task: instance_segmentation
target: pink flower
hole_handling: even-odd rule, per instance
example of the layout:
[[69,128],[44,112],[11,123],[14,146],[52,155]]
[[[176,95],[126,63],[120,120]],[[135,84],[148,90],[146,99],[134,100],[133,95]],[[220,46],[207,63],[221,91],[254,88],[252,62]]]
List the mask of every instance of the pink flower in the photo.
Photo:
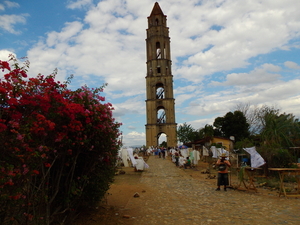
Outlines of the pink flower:
[[19,134],[17,134],[17,140],[23,140],[23,135]]
[[29,171],[29,169],[28,168],[24,168],[23,175],[26,175]]

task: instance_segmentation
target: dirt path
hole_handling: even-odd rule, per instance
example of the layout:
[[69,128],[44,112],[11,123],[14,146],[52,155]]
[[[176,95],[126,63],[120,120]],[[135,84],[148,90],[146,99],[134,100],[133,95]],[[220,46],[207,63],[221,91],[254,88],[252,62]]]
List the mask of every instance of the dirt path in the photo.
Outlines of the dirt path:
[[[106,204],[94,211],[90,211],[89,215],[81,218],[77,225],[96,225],[129,224],[133,225],[162,224],[207,224],[211,225],[218,224],[241,224],[245,225],[249,224],[300,224],[300,199],[279,197],[275,191],[271,192],[260,189],[258,193],[238,191],[229,188],[227,192],[221,191],[215,191],[216,185],[216,179],[206,179],[207,175],[200,173],[201,167],[196,170],[192,169],[179,169],[169,160],[165,160],[151,156],[147,162],[151,168],[143,172],[134,172],[132,168],[124,168],[126,174],[117,176],[109,191]],[[141,197],[133,197],[137,191]]]

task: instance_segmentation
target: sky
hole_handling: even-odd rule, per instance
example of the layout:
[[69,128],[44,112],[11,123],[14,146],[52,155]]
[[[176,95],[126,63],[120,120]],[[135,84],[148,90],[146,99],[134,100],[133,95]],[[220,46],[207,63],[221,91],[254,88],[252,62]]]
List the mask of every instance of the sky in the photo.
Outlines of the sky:
[[[291,113],[300,118],[300,0],[162,0],[158,2],[163,12],[167,17],[167,25],[170,31],[172,68],[174,88],[176,122],[178,126],[184,123],[190,124],[196,130],[214,122],[215,118],[224,116],[227,112],[236,110],[238,104],[248,104],[252,107],[259,107],[263,105],[274,106],[282,112]],[[12,53],[18,58],[27,57],[30,62],[29,76],[35,76],[39,73],[49,76],[57,67],[58,71],[57,80],[63,81],[73,73],[74,77],[69,87],[74,90],[84,85],[93,88],[108,84],[104,91],[105,100],[114,106],[113,116],[121,123],[122,139],[125,146],[145,145],[146,104],[146,41],[147,17],[149,16],[156,0],[46,0],[6,1],[0,0],[0,60],[8,60],[8,55]]]

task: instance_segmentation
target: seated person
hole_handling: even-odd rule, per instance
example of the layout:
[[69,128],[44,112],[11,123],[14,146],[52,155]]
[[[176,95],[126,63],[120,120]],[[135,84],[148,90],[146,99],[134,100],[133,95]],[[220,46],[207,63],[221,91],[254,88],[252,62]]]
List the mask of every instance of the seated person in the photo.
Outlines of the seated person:
[[184,165],[185,170],[188,166],[191,167],[191,159],[190,161],[189,157],[185,158],[187,159],[185,164]]

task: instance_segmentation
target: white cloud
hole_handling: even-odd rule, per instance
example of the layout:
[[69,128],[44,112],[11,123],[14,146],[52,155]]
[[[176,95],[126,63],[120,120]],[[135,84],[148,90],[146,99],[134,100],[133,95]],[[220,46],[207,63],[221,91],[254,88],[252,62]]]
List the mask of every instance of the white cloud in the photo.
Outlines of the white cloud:
[[142,132],[141,133],[134,131],[131,132],[123,135],[123,145],[126,146],[143,145],[141,144],[145,143],[145,134],[146,133]]
[[131,114],[145,114],[145,101],[144,103],[145,98],[141,98],[141,96],[137,96],[137,97],[130,98],[125,101],[121,103],[115,103],[114,106],[116,112],[114,113],[119,114],[124,114],[122,113]]
[[285,66],[291,69],[300,69],[300,67],[297,63],[290,61],[286,61],[284,64]]
[[[216,1],[206,1],[201,5],[190,8],[186,8],[179,4],[174,4],[170,6],[171,15],[167,14],[171,24],[171,37],[173,41],[173,56],[179,56],[190,55],[184,63],[176,71],[180,77],[185,78],[191,81],[199,81],[199,76],[208,75],[218,71],[227,70],[244,67],[249,64],[248,60],[252,57],[270,52],[287,45],[291,39],[299,37],[300,21],[299,13],[296,12],[295,7],[300,7],[300,1],[289,1],[282,4],[278,2],[270,4],[269,1],[222,1],[222,7],[216,7]],[[217,26],[221,28],[220,30],[210,30],[213,26]],[[206,51],[202,51],[208,47],[211,47]]]
[[20,15],[0,15],[0,28],[7,32],[14,34],[19,34],[22,32],[17,30],[16,30],[14,26],[15,25],[19,23],[24,24],[26,23],[26,17],[30,16],[27,14],[22,14]]
[[1,50],[0,51],[0,60],[5,61],[6,61],[10,58],[7,57],[11,54],[15,55],[13,51],[3,49]]
[[276,73],[280,71],[282,69],[278,66],[277,66],[270,64],[265,64],[260,67],[253,70],[248,73],[236,73],[228,74],[226,77],[226,81],[224,82],[220,82],[214,81],[210,84],[215,85],[228,85],[230,86],[235,85],[239,86],[240,85],[246,85],[246,86],[259,84],[266,83],[277,82],[280,77],[281,79],[281,75]]
[[69,1],[67,5],[67,8],[74,9],[78,9],[88,7],[92,5],[93,4],[93,0],[79,0],[75,1]]
[[[230,0],[206,0],[202,1],[188,0],[162,0],[159,4],[166,15],[170,29],[171,47],[173,65],[175,106],[178,122],[189,121],[198,125],[212,121],[215,116],[223,116],[239,102],[253,102],[253,104],[272,104],[277,103],[294,112],[300,112],[297,88],[299,80],[295,79],[297,71],[291,71],[288,75],[281,67],[298,70],[300,66],[292,59],[286,59],[282,63],[280,58],[273,60],[267,57],[269,53],[299,48],[300,26],[300,14],[296,9],[300,8],[300,0],[274,1],[246,0],[242,1]],[[95,6],[92,0],[68,1],[67,7],[75,13],[81,9],[86,10],[85,16],[78,21],[65,22],[62,29],[51,30],[45,35],[41,37],[37,44],[30,49],[27,54],[31,62],[30,73],[34,75],[38,73],[48,74],[58,67],[58,80],[64,80],[68,74],[74,74],[77,84],[85,84],[98,86],[108,82],[105,92],[109,101],[113,103],[115,108],[114,114],[119,122],[124,122],[124,129],[130,130],[124,136],[124,140],[134,142],[134,136],[140,144],[145,143],[143,131],[145,124],[138,126],[129,121],[130,116],[145,114],[145,91],[146,59],[145,42],[148,17],[155,1],[149,0],[138,1],[134,0],[113,0],[99,1]],[[17,34],[16,24],[26,23],[26,15],[14,15],[18,17],[0,20],[0,27],[8,32]],[[131,129],[136,129],[135,133],[129,133]]]
[[21,6],[16,2],[8,1],[4,1],[4,4],[9,8],[18,8]]

